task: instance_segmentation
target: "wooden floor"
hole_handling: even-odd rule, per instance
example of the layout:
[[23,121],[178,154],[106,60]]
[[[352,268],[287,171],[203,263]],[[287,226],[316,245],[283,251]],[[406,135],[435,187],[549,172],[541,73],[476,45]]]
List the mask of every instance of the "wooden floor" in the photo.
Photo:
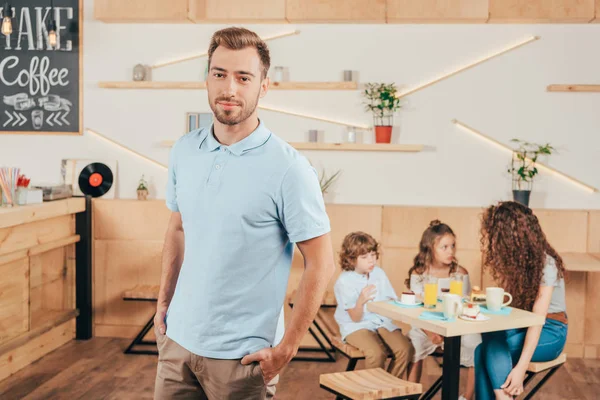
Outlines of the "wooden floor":
[[[42,359],[0,383],[0,400],[23,399],[66,399],[70,400],[83,399],[152,399],[157,357],[141,355],[124,355],[122,351],[129,341],[121,339],[95,338],[88,341],[73,341],[46,356]],[[570,359],[535,397],[546,400],[594,400],[599,398],[600,388],[600,360]],[[336,363],[324,363],[297,361],[290,363],[282,375],[276,396],[276,400],[301,400],[334,399],[332,395],[319,388],[319,374],[344,370],[347,360],[341,356]],[[423,382],[426,389],[442,372],[433,359],[427,359]],[[460,380],[464,384],[465,379],[463,375]],[[358,369],[363,366],[359,362]]]

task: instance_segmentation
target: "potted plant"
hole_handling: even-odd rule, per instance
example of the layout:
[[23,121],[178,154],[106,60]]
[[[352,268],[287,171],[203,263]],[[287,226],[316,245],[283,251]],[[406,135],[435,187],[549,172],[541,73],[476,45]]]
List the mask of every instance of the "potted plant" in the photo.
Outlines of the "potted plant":
[[528,206],[534,178],[538,173],[535,162],[536,163],[540,155],[550,155],[555,149],[548,143],[543,145],[535,143],[531,143],[518,139],[512,139],[511,142],[515,143],[519,146],[513,150],[511,165],[508,171],[512,176],[512,182],[513,200],[522,204]]
[[144,178],[143,174],[139,181],[137,189],[137,196],[138,200],[146,200],[148,195],[148,185]]
[[325,195],[330,187],[335,181],[339,176],[341,174],[341,170],[337,170],[333,175],[328,178],[327,178],[324,170],[323,173],[319,179],[319,181],[321,189],[323,195]]
[[371,111],[373,115],[375,130],[375,138],[376,143],[390,143],[392,134],[394,112],[400,108],[399,100],[396,87],[394,83],[389,84],[381,83],[367,83],[363,94],[367,101],[365,103],[367,111]]

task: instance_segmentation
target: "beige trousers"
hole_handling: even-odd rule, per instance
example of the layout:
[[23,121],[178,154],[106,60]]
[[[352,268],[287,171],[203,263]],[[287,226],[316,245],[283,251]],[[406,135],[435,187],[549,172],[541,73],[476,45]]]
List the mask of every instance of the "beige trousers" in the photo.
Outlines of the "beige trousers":
[[210,400],[218,400],[225,399],[236,400],[240,399],[257,400],[271,399],[275,396],[276,386],[279,380],[279,374],[266,385],[259,364],[242,365],[239,359],[232,360],[208,358],[196,355],[188,351],[166,336],[159,333],[155,330],[159,354],[154,396],[155,400],[187,399]]
[[361,329],[352,333],[345,338],[345,341],[353,346],[358,348],[365,353],[365,360],[366,368],[383,368],[389,352],[391,352],[393,358],[388,368],[389,373],[401,379],[406,372],[409,364],[413,359],[415,350],[408,338],[402,334],[400,329],[391,332],[385,328],[378,328],[376,332],[365,329]]

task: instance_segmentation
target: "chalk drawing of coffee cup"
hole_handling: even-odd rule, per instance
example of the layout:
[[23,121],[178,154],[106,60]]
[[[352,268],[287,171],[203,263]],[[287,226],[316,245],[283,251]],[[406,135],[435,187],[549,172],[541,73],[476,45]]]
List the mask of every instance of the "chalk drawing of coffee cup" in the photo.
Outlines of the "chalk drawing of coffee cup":
[[34,129],[38,130],[42,128],[43,122],[43,111],[41,110],[33,110],[32,113],[32,122]]

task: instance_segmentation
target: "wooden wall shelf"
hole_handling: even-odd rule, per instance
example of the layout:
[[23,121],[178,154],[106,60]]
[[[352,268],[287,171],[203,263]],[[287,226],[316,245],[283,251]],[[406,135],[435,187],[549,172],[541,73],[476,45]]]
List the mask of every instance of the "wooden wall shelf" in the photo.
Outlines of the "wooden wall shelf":
[[600,85],[596,84],[552,84],[547,86],[547,91],[552,92],[600,92]]
[[[423,150],[424,146],[419,144],[373,144],[351,143],[324,143],[302,142],[290,142],[289,144],[297,150],[337,151],[366,151],[389,152],[419,152]],[[172,140],[167,140],[160,142],[160,147],[171,147],[176,142]]]
[[[98,85],[100,88],[113,89],[172,89],[197,90],[206,89],[206,85],[204,81],[174,82],[134,81],[126,81],[118,82],[115,81],[111,82],[99,82]],[[358,82],[279,82],[270,84],[270,90],[358,90]]]

